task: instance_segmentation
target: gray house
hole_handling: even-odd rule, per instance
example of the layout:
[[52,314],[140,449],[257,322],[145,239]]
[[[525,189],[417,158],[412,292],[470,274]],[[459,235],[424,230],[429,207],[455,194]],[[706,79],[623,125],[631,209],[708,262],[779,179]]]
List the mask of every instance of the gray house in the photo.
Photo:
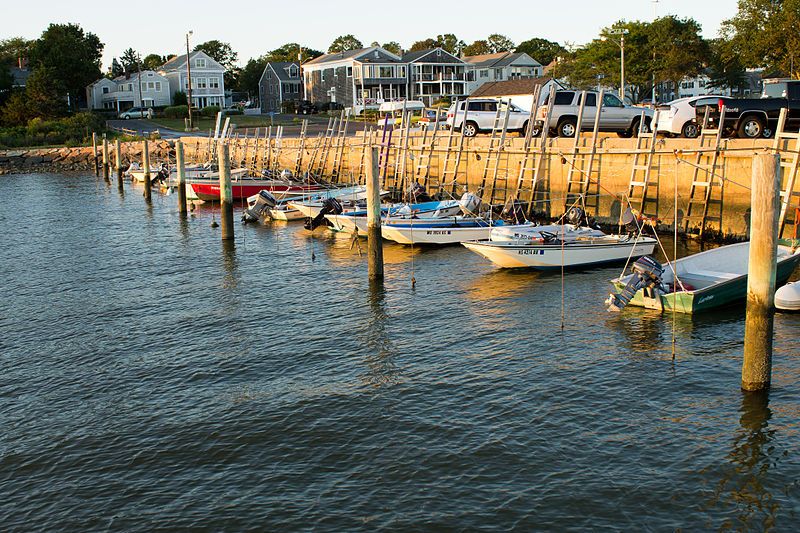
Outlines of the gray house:
[[484,83],[514,79],[537,78],[543,75],[543,68],[541,64],[526,53],[500,52],[498,53],[464,57],[464,61],[471,67],[469,92],[472,93]]
[[464,98],[468,93],[467,66],[464,61],[440,48],[434,48],[420,51],[408,52],[402,58],[403,63],[408,63],[409,93],[411,99],[423,101],[427,106],[444,97],[452,97]]
[[[192,82],[192,103],[195,107],[202,108],[208,106],[225,106],[225,98],[224,76],[226,69],[203,51],[197,50],[190,53],[189,57]],[[176,91],[188,92],[189,86],[187,75],[187,56],[184,54],[173,58],[159,68],[158,73],[168,80],[170,95],[174,95]]]
[[300,65],[295,62],[271,62],[266,65],[259,82],[259,96],[262,113],[268,113],[273,112],[278,113],[282,112],[284,102],[296,102],[303,99],[303,94]]
[[403,62],[402,58],[378,46],[323,55],[304,64],[302,68],[305,95],[307,99],[318,105],[331,104],[344,107],[351,107],[357,115],[366,109],[377,109],[382,102],[403,100],[409,95],[408,87],[407,64]]

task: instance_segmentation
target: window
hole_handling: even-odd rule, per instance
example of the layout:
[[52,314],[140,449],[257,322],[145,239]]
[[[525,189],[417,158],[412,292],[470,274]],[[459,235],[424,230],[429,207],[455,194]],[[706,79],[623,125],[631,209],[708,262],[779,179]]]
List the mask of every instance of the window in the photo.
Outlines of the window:
[[195,87],[199,89],[203,89],[207,88],[207,79],[203,77],[199,77],[194,80],[195,86]]
[[399,72],[398,77],[405,78],[406,76],[406,66],[402,65],[404,66],[399,66],[398,69]]
[[153,82],[147,82],[147,90],[154,90],[155,88],[155,83]]
[[321,72],[321,81],[323,84],[326,80],[326,69],[323,69]]
[[[586,102],[585,106],[590,107],[596,107],[597,103],[596,96],[598,96],[594,93],[587,93],[586,96]],[[577,105],[580,105],[581,101],[581,96],[578,97]]]
[[205,68],[206,66],[206,59],[204,58],[196,58],[194,62],[195,63],[195,67],[200,68]]
[[109,92],[109,87],[103,87],[102,90],[102,94],[108,94]]
[[503,80],[503,69],[499,68],[497,69],[495,69],[495,79],[498,80]]
[[155,90],[159,92],[162,90],[162,85],[160,81],[156,82],[155,83]]
[[127,91],[132,92],[133,90],[133,85],[132,83],[127,85]]
[[624,107],[622,103],[619,98],[615,95],[608,93],[604,94],[603,101],[603,107]]
[[484,70],[480,70],[479,75],[480,78],[488,78],[489,74],[489,73],[488,69],[482,69]]
[[394,77],[394,71],[393,67],[389,66],[379,66],[378,71],[378,77],[381,78],[390,78]]
[[[554,105],[571,105],[574,97],[574,92],[566,92],[560,91],[556,93]],[[604,100],[604,106],[605,104],[605,98]]]
[[353,75],[353,68],[352,66],[348,66],[346,69],[346,73],[347,77],[352,77]]
[[208,84],[209,88],[215,89],[219,89],[219,78],[215,77],[212,77],[208,78]]
[[468,111],[485,112],[497,112],[497,103],[493,101],[470,101],[469,104]]

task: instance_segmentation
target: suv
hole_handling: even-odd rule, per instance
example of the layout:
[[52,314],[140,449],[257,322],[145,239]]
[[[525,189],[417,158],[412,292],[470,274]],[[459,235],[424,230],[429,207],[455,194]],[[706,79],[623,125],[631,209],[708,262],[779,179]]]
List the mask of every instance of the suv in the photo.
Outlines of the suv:
[[133,107],[118,114],[118,118],[127,120],[133,118],[145,118],[150,119],[153,115],[153,109],[146,109],[139,107]]
[[[574,137],[578,131],[593,131],[597,111],[597,102],[599,94],[593,91],[586,91],[586,101],[583,113],[582,122],[579,129],[577,123],[577,118],[581,102],[582,91],[556,91],[548,126],[550,131],[561,137]],[[601,108],[601,115],[599,125],[599,131],[608,132],[615,132],[621,137],[625,138],[630,137],[638,133],[643,111],[645,116],[644,132],[649,132],[653,114],[651,109],[629,106],[625,105],[614,93],[604,93]],[[539,110],[534,132],[538,134],[542,127],[547,115],[548,96]]]
[[311,101],[307,100],[301,100],[297,102],[295,110],[296,114],[310,115],[318,112],[317,108]]
[[[491,131],[494,127],[498,106],[500,110],[500,122],[505,118],[506,106],[510,106],[507,130],[524,132],[527,127],[530,113],[509,102],[501,101],[494,99],[470,99],[465,101],[458,102],[458,112],[455,103],[451,105],[447,112],[446,125],[457,130],[463,129],[464,136],[473,137],[479,132]],[[466,102],[470,105],[465,113],[464,108]],[[464,123],[466,114],[466,125]]]

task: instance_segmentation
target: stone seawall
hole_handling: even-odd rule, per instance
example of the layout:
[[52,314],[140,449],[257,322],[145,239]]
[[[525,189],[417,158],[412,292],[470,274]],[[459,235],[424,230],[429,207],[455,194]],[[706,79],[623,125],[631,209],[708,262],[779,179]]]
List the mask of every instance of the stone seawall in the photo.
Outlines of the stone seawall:
[[[31,172],[86,171],[94,171],[94,156],[92,146],[86,147],[33,148],[10,150],[0,150],[0,174]],[[134,160],[140,161],[142,152],[142,142],[126,142],[121,144],[121,153],[123,166]],[[152,160],[166,160],[174,150],[167,140],[149,141],[149,148]],[[114,143],[109,143],[109,158],[113,166],[114,158]],[[102,163],[102,144],[98,144],[98,157]]]

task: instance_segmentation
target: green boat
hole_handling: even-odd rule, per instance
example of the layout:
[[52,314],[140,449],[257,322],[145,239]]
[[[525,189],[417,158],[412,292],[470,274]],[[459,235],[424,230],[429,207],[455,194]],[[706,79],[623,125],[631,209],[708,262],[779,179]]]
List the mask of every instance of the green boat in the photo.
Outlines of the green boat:
[[[749,242],[723,246],[680,259],[664,266],[661,287],[651,287],[638,290],[628,304],[651,309],[680,312],[689,314],[705,312],[746,299],[749,252]],[[800,261],[800,249],[796,247],[798,242],[780,240],[777,251],[777,264],[776,287],[786,283]],[[635,274],[630,274],[610,281],[620,293]],[[674,291],[675,283],[675,272],[677,272],[678,290]]]

